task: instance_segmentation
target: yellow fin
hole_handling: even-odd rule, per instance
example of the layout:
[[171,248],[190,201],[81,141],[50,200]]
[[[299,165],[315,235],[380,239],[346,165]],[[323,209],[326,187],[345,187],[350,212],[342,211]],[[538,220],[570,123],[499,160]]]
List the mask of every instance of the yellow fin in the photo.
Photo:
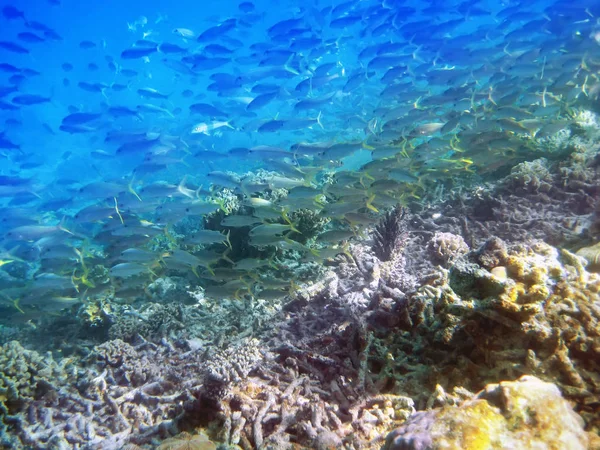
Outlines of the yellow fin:
[[374,194],[368,198],[366,202],[366,206],[368,210],[369,209],[377,213],[379,213],[379,210],[372,205],[372,203],[375,198],[375,194]]

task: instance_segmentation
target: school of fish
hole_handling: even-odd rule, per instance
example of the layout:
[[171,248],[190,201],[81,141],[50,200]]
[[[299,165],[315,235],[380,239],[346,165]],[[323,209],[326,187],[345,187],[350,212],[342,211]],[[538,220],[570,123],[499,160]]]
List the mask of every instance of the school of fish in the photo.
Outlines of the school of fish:
[[[289,253],[301,260],[320,262],[345,250],[345,244],[376,222],[381,212],[400,203],[418,202],[433,191],[501,176],[517,163],[545,156],[536,144],[574,126],[574,117],[579,110],[600,108],[600,4],[595,1],[435,1],[419,4],[403,0],[311,1],[300,8],[281,4],[275,18],[264,5],[247,1],[235,3],[228,17],[193,19],[184,25],[152,12],[121,25],[129,37],[127,43],[84,37],[77,43],[78,59],[63,58],[64,32],[37,20],[36,12],[8,4],[1,10],[0,57],[0,305],[25,318],[56,311],[106,295],[126,300],[142,296],[150,282],[163,275],[181,275],[213,297],[264,298],[284,296],[295,284],[281,261]],[[304,236],[298,220],[305,210],[327,224],[317,236]],[[36,66],[35,54],[56,53],[55,84],[43,83],[46,67]],[[64,7],[54,0],[46,8]]]

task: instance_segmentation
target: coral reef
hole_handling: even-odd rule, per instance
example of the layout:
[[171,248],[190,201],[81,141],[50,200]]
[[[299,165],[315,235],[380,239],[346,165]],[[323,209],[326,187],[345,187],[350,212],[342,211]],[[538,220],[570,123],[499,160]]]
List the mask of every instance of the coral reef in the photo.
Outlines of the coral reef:
[[447,268],[460,256],[468,252],[469,248],[462,237],[462,236],[450,233],[436,232],[428,244],[428,250],[432,261],[441,265]]
[[[245,448],[335,448],[379,449],[389,431],[406,425],[426,444],[440,413],[414,411],[460,404],[486,385],[531,374],[556,383],[582,416],[589,431],[600,428],[595,406],[598,402],[598,331],[600,278],[585,271],[583,259],[540,242],[529,245],[506,244],[497,239],[457,259],[449,271],[438,267],[436,276],[420,287],[407,269],[410,260],[400,254],[383,264],[367,246],[353,245],[321,282],[301,288],[276,318],[262,325],[260,339],[248,339],[241,330],[217,324],[228,321],[225,306],[218,307],[199,295],[204,314],[187,305],[177,312],[153,303],[144,322],[165,324],[165,316],[179,317],[185,328],[199,327],[184,339],[184,329],[175,330],[176,340],[159,333],[154,344],[137,334],[130,343],[115,339],[95,347],[84,360],[58,363],[11,343],[1,349],[6,361],[27,361],[18,371],[29,372],[27,384],[17,389],[17,400],[3,417],[7,445],[66,448],[90,446],[104,450],[129,443],[141,446],[156,445],[163,439],[200,426],[209,432],[209,440]],[[501,423],[496,401],[485,397],[491,407],[478,407],[468,413],[489,413]],[[14,369],[3,371],[5,380],[19,378]],[[83,426],[64,428],[65,417]],[[41,398],[61,398],[60,407],[49,400],[39,402]],[[51,382],[40,381],[44,371],[50,371]],[[446,439],[456,439],[456,434],[439,432]]]
[[[396,338],[397,346],[404,349],[409,336],[415,339],[411,354],[415,361],[427,360],[443,353],[445,358],[436,364],[437,369],[445,373],[443,387],[460,385],[470,390],[481,389],[481,382],[493,382],[526,374],[532,374],[557,384],[566,397],[577,403],[577,411],[586,419],[588,426],[598,430],[600,423],[592,405],[600,400],[600,367],[597,363],[600,350],[600,276],[585,271],[583,260],[565,250],[560,252],[544,243],[536,241],[529,246],[519,244],[504,246],[496,240],[456,263],[449,272],[442,272],[439,279],[429,285],[422,286],[409,298],[403,314],[411,319],[400,325],[410,332]],[[411,370],[412,374],[405,374],[400,382],[403,387],[411,377],[420,377],[420,370]],[[486,265],[478,265],[477,260],[484,261]]]
[[[89,300],[69,322],[48,318],[55,328],[65,325],[63,335],[47,325],[37,330],[70,342],[68,347],[59,344],[54,354],[41,354],[10,341],[0,348],[0,444],[10,448],[79,448],[112,449],[186,445],[212,448],[218,443],[239,448],[323,448],[380,449],[392,429],[391,448],[494,446],[498,435],[507,442],[540,431],[530,439],[551,439],[558,444],[567,436],[574,445],[597,445],[600,426],[600,275],[595,273],[596,257],[592,227],[598,212],[596,155],[576,149],[568,166],[540,161],[520,165],[504,182],[448,196],[442,204],[390,211],[376,228],[371,242],[353,241],[322,266],[304,262],[296,256],[281,260],[280,278],[300,279],[308,272],[326,271],[320,280],[284,292],[278,299],[210,297],[183,278],[158,279],[146,289],[147,298],[125,306],[113,298]],[[3,339],[14,338],[42,350],[57,340],[34,341],[34,332],[5,331]],[[544,430],[552,416],[564,418],[562,437]],[[583,419],[587,435],[582,432],[575,416],[559,397],[557,388]],[[93,340],[80,330],[105,330]],[[270,267],[259,272],[257,280],[266,282]],[[539,393],[552,404],[539,404]],[[506,432],[510,425],[521,433]]]
[[600,243],[597,243],[594,245],[580,248],[576,254],[583,257],[588,263],[587,268],[590,271],[596,272],[600,272]]
[[506,179],[507,185],[518,190],[531,193],[536,192],[548,192],[552,186],[552,175],[548,167],[548,160],[545,158],[540,158],[533,161],[520,163],[511,169],[511,173]]
[[201,433],[194,435],[184,432],[172,438],[169,438],[162,442],[157,448],[157,450],[216,450],[217,446],[212,442],[209,439],[206,435]]
[[389,261],[393,255],[399,253],[407,238],[405,217],[407,212],[402,206],[398,205],[383,216],[380,221],[375,227],[373,234],[373,247],[375,255],[382,261]]
[[303,208],[292,212],[289,215],[290,220],[294,223],[296,228],[300,231],[300,235],[294,232],[291,233],[291,238],[300,242],[305,243],[319,234],[324,231],[324,227],[328,223],[329,219],[320,216],[317,211]]
[[581,418],[573,412],[569,404],[562,397],[556,386],[530,376],[525,376],[514,382],[505,382],[489,385],[472,399],[458,406],[446,406],[428,411],[418,412],[409,418],[406,423],[388,435],[383,450],[415,450],[440,448],[461,449],[516,448],[535,448],[583,450],[588,448],[589,438],[583,429]]

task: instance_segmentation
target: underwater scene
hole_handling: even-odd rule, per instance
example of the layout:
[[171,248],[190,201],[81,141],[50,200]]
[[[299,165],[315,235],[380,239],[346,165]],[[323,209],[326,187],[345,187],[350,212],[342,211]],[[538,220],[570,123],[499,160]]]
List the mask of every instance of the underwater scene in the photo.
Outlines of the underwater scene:
[[3,0],[0,11],[0,449],[102,450],[349,449],[423,450],[432,449],[600,449],[600,3],[596,0],[297,0],[149,1]]

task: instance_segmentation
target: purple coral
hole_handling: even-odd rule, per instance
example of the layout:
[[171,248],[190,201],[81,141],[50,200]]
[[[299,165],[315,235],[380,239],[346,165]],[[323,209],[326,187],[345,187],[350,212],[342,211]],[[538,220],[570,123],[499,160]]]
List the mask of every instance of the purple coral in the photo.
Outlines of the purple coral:
[[405,424],[397,428],[388,434],[385,444],[381,450],[427,450],[432,448],[432,437],[430,431],[436,419],[437,411],[423,411],[417,412],[410,417]]

